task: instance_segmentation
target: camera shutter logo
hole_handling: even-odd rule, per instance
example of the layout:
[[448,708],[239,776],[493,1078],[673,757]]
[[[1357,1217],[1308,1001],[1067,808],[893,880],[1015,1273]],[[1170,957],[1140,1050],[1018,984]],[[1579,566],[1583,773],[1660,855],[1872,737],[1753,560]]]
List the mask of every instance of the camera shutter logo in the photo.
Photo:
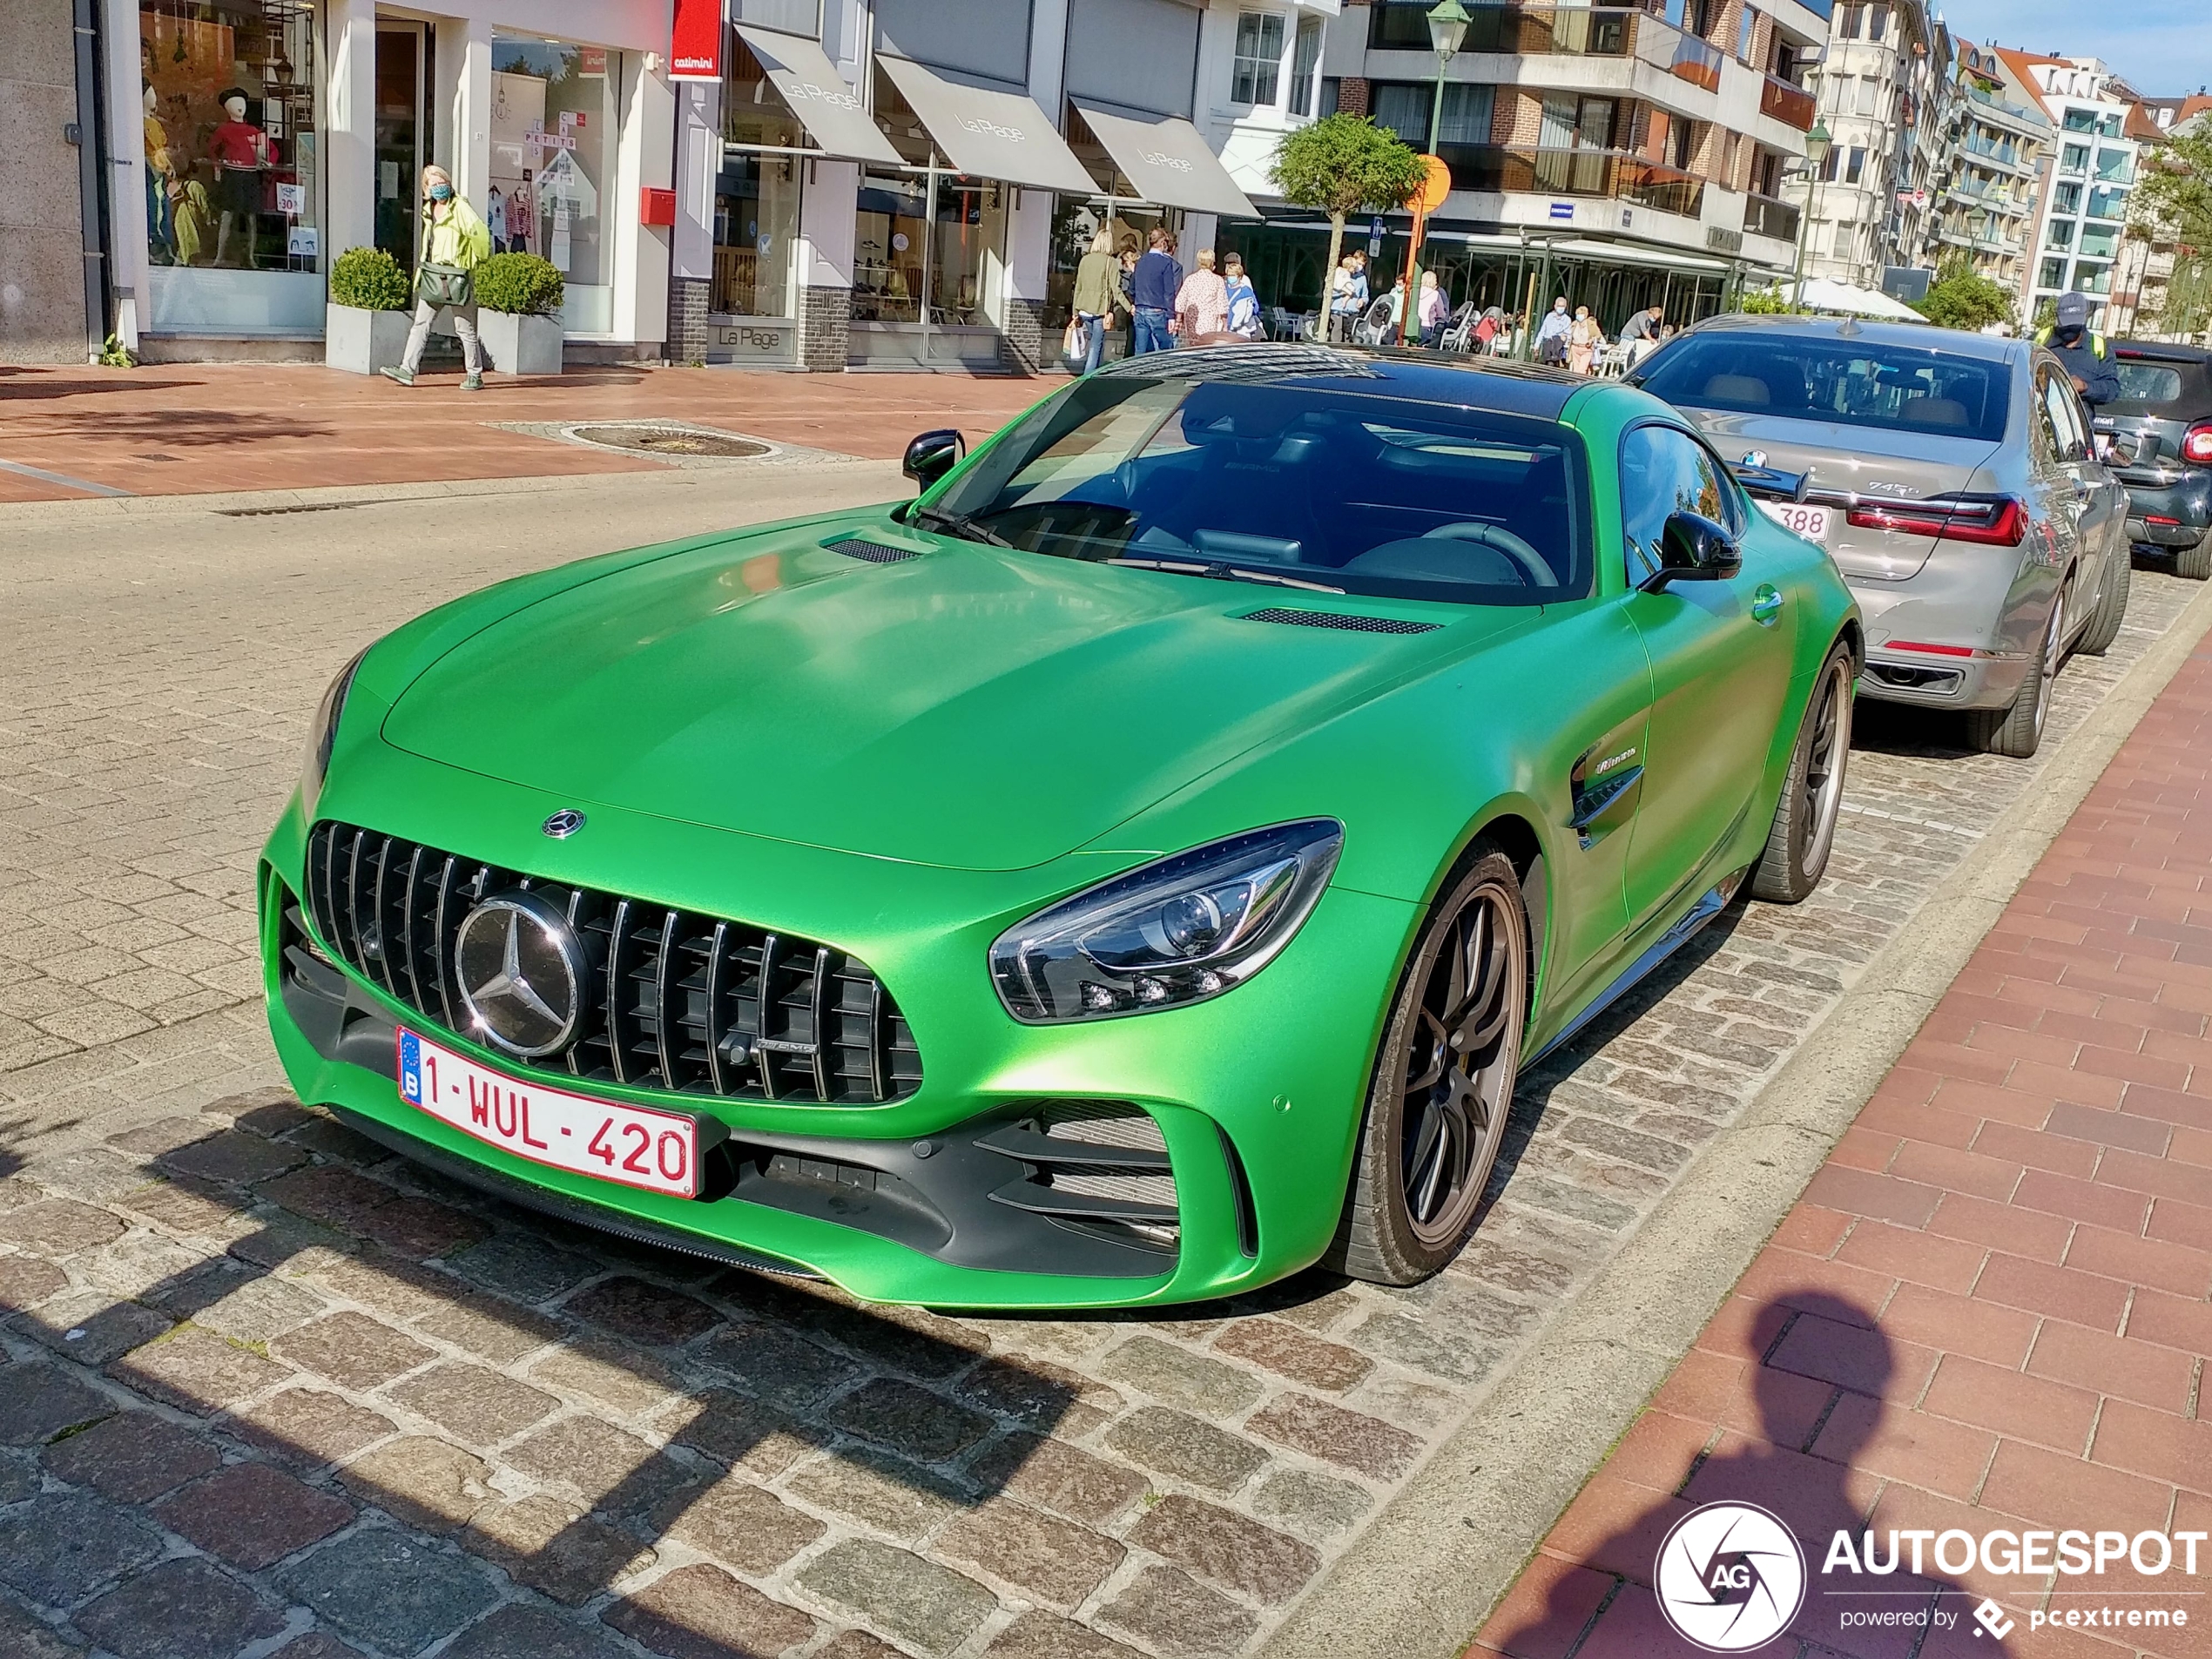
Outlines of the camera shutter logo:
[[1786,1629],[1804,1600],[1806,1569],[1802,1550],[1786,1525],[1764,1507],[1718,1501],[1696,1509],[1678,1521],[1662,1541],[1655,1566],[1655,1586],[1660,1608],[1668,1622],[1684,1640],[1710,1653],[1739,1653],[1760,1648]]

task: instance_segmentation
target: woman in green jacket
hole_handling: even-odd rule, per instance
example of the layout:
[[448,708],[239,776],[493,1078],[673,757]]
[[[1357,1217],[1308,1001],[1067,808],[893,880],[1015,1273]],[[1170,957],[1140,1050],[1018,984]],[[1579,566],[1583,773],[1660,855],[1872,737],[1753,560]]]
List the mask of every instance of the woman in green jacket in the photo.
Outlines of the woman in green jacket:
[[1105,332],[1116,310],[1129,314],[1130,306],[1120,286],[1120,266],[1114,251],[1114,239],[1109,228],[1101,227],[1076,272],[1073,308],[1087,338],[1083,374],[1094,373],[1101,363]]
[[472,286],[466,300],[433,299],[428,283],[448,280],[451,272],[469,273],[490,253],[489,231],[475,210],[459,195],[445,169],[434,165],[422,169],[416,306],[401,368],[384,368],[382,374],[403,385],[412,385],[435,318],[441,310],[449,310],[463,349],[466,370],[460,389],[469,392],[482,388],[482,354]]

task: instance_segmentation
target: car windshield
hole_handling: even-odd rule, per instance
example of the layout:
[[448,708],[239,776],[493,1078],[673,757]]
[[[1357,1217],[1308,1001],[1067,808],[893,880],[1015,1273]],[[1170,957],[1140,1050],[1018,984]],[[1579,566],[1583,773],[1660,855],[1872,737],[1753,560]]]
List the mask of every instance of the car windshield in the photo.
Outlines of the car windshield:
[[1996,442],[2005,436],[2012,371],[2005,362],[1935,350],[1849,340],[1716,330],[1683,336],[1653,358],[1639,381],[1644,389],[1679,408],[1691,408],[1908,431]]
[[1533,604],[1583,597],[1590,589],[1586,471],[1579,437],[1556,423],[1364,392],[1351,371],[1352,388],[1252,380],[1191,379],[1113,371],[1083,379],[1030,412],[921,516],[1041,555],[1331,591],[1485,604]]

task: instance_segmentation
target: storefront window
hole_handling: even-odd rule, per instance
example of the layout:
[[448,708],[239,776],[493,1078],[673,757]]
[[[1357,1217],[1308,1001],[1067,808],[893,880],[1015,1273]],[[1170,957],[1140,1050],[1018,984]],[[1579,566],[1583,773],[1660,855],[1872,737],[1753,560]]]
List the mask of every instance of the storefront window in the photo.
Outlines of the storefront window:
[[[140,95],[144,113],[144,173],[149,261],[177,276],[158,278],[152,327],[268,333],[320,327],[320,184],[313,77],[316,56],[313,6],[291,0],[228,0],[223,3],[141,9]],[[267,282],[219,273],[268,273]]]
[[492,57],[491,174],[497,211],[487,202],[487,216],[505,225],[504,249],[536,253],[553,262],[570,284],[564,318],[570,333],[587,334],[610,331],[614,231],[618,212],[614,199],[620,55],[604,49],[496,34]]
[[855,320],[892,322],[920,321],[927,239],[927,186],[924,179],[870,172],[862,174],[858,197],[854,263],[853,316]]
[[981,325],[989,322],[984,309],[985,256],[995,253],[1001,245],[1004,217],[1001,189],[998,185],[958,177],[941,176],[936,179],[936,199],[931,252],[930,321],[945,324]]
[[791,316],[792,249],[799,224],[800,161],[796,157],[757,154],[727,150],[716,185],[714,273],[709,308],[716,314],[764,317]]
[[1136,206],[1126,202],[1109,204],[1103,200],[1063,197],[1057,199],[1049,248],[1046,299],[1040,322],[1048,332],[1063,328],[1071,316],[1076,273],[1101,227],[1110,230],[1116,251],[1142,252],[1148,244],[1149,232],[1157,225],[1179,232],[1182,215],[1179,211]]

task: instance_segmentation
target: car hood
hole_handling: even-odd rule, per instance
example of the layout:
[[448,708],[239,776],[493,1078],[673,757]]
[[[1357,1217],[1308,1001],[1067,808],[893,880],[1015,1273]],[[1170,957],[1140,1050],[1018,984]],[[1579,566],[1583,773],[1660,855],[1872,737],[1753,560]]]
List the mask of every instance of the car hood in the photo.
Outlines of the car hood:
[[[2002,444],[1925,431],[1872,428],[1787,417],[1690,408],[1683,411],[1719,449],[1724,460],[1736,462],[1750,448],[1763,451],[1769,466],[1788,472],[1809,471],[1813,489],[1849,491],[1864,496],[1919,497],[1992,487],[1980,470],[1998,455]],[[1827,546],[1846,576],[1894,581],[1917,575],[1936,543],[1932,536],[1850,526],[1838,513]]]
[[[382,728],[387,741],[411,753],[546,791],[583,808],[594,803],[853,853],[980,871],[1028,868],[1090,843],[1162,798],[1249,750],[1292,736],[1537,613],[1344,598],[1093,565],[931,538],[879,523],[869,533],[932,550],[900,563],[863,563],[825,550],[819,523],[799,540],[743,538],[643,563],[559,592],[490,624],[435,659],[395,698]],[[1445,627],[1398,635],[1254,623],[1250,614],[1282,604],[1424,617]]]

